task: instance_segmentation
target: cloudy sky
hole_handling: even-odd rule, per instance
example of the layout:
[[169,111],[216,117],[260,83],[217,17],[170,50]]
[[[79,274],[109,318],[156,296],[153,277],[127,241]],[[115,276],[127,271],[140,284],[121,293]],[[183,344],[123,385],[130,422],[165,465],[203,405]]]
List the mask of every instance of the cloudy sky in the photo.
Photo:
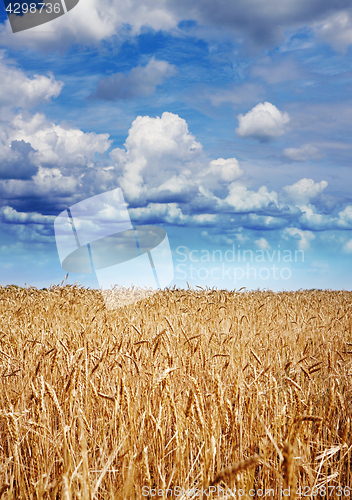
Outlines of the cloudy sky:
[[[62,282],[67,272],[61,267],[54,231],[54,220],[64,210],[93,196],[121,188],[133,226],[152,225],[164,228],[169,238],[175,274],[170,286],[215,286],[219,288],[290,290],[312,288],[352,290],[352,136],[352,8],[350,0],[192,0],[129,0],[81,0],[73,10],[51,22],[13,34],[3,5],[0,11],[0,283],[43,287]],[[68,283],[78,282],[95,288],[99,286],[96,274],[69,273]]]

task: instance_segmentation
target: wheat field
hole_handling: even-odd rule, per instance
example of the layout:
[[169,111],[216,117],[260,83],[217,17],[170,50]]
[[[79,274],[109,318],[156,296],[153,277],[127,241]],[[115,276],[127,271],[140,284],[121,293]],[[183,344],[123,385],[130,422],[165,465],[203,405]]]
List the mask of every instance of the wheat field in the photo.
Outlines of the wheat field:
[[106,310],[101,291],[69,285],[40,290],[10,286],[0,288],[0,499],[87,499],[200,498],[316,498],[345,498],[351,496],[352,482],[351,460],[352,440],[352,292],[308,290],[286,292],[202,289],[168,289],[116,310]]

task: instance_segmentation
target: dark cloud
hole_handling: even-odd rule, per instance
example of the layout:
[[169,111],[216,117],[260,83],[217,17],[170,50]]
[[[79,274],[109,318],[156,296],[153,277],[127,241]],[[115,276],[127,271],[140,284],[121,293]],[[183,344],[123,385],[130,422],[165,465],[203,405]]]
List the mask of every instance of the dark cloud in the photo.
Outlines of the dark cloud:
[[33,164],[33,154],[35,151],[31,146],[31,145],[23,140],[19,141],[15,140],[11,142],[11,148],[8,156],[4,160],[0,161],[0,179],[15,179],[28,180],[37,173],[38,167]]
[[188,190],[184,190],[180,192],[173,192],[168,189],[158,191],[157,189],[152,190],[147,196],[148,202],[153,203],[174,203],[187,204],[191,202],[198,193],[198,187],[190,186]]
[[139,66],[134,68],[127,74],[121,73],[117,73],[102,79],[98,82],[97,91],[91,98],[95,98],[109,100],[126,100],[138,97],[144,97],[152,95],[155,91],[157,86],[163,83],[163,79],[173,76],[176,72],[176,68],[165,61],[157,60],[153,57],[145,67]]
[[[82,2],[67,17],[56,20],[56,31],[41,32],[43,36],[38,38],[24,31],[21,37],[9,36],[10,28],[4,25],[0,28],[0,43],[17,48],[25,47],[43,51],[63,51],[74,44],[94,45],[101,41],[111,39],[120,45],[126,40],[131,38],[131,33],[139,35],[145,27],[158,31],[172,31],[178,27],[188,34],[200,34],[200,38],[207,38],[211,33],[212,26],[242,36],[250,45],[258,47],[268,47],[277,44],[287,30],[294,30],[304,27],[314,27],[315,23],[330,18],[352,7],[350,0],[238,0],[234,1],[224,0],[195,0],[191,2],[184,0],[131,0],[122,4],[119,0],[92,0],[88,3]],[[341,19],[334,19],[326,24],[320,35],[334,46],[338,47],[346,45],[346,27]],[[114,75],[100,86],[99,92],[115,95],[113,91],[115,84],[119,89],[117,98],[129,98],[129,90],[123,85],[127,81],[122,77]]]
[[215,2],[211,0],[193,0],[191,8],[188,0],[169,0],[168,3],[177,14],[187,16],[187,19],[195,19],[201,23],[213,25],[231,30],[235,30],[239,33],[247,36],[255,45],[268,46],[275,44],[281,39],[285,30],[302,26],[315,22],[339,11],[351,7],[350,0],[270,0],[237,0],[233,2],[226,0],[219,0]]

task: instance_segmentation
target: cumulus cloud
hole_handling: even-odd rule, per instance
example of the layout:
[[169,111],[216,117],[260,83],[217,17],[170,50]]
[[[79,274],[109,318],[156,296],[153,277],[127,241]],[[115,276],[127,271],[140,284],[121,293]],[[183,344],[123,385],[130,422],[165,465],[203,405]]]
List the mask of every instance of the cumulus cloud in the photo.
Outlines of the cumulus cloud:
[[[100,168],[99,181],[89,182],[88,179],[97,168],[95,158],[97,153],[103,154],[110,146],[111,142],[108,134],[85,133],[79,129],[61,126],[51,122],[41,113],[31,114],[27,112],[20,112],[16,114],[9,113],[8,120],[3,120],[0,124],[0,191],[1,205],[11,204],[13,208],[25,211],[34,205],[40,210],[54,211],[75,200],[84,194],[97,194],[91,191],[98,189],[111,178],[111,171],[104,171]],[[102,186],[106,189],[111,186]]]
[[54,238],[53,239],[52,223],[50,226],[46,225],[26,223],[21,224],[3,224],[1,228],[5,233],[9,233],[15,236],[17,241],[30,242],[35,243],[52,243]]
[[30,109],[35,107],[42,102],[48,102],[51,98],[55,98],[59,95],[64,84],[60,81],[56,81],[52,74],[48,76],[36,75],[32,78],[28,78],[23,71],[18,68],[4,57],[4,52],[0,52],[0,79],[1,83],[0,90],[0,108],[9,108],[13,107]]
[[138,116],[133,122],[125,143],[127,156],[133,159],[142,154],[147,158],[151,156],[156,156],[167,155],[171,157],[177,157],[186,162],[192,159],[202,153],[202,146],[189,131],[187,122],[176,114],[168,112],[164,112],[161,117],[152,118],[148,116]]
[[[36,75],[30,78],[10,61],[6,60],[3,51],[0,55],[0,76],[1,80],[0,99],[1,114],[0,127],[0,207],[8,205],[24,213],[32,208],[52,212],[80,197],[80,189],[89,194],[95,189],[111,187],[111,172],[102,170],[99,181],[92,182],[92,170],[96,172],[96,155],[104,153],[110,146],[109,134],[85,133],[77,128],[56,124],[48,120],[42,112],[32,114],[29,110],[58,96],[64,83],[56,81],[53,76]],[[26,219],[24,225],[32,223]]]
[[219,159],[211,161],[209,164],[209,169],[205,172],[212,174],[218,178],[220,183],[221,182],[227,183],[232,182],[243,174],[243,172],[240,167],[238,160],[234,158],[228,159],[219,158]]
[[259,249],[264,250],[269,249],[271,248],[268,242],[265,238],[259,238],[261,239],[255,240],[255,244]]
[[299,148],[285,148],[283,151],[283,155],[290,160],[295,161],[306,161],[310,159],[317,160],[322,159],[325,155],[322,153],[315,147],[309,144],[307,144]]
[[161,117],[152,118],[148,116],[140,116],[135,119],[130,129],[129,134],[125,142],[125,150],[117,148],[110,153],[110,157],[114,160],[116,169],[120,174],[119,183],[129,201],[141,199],[142,197],[152,199],[156,191],[183,192],[187,186],[192,187],[191,175],[199,168],[204,155],[201,145],[189,131],[186,121],[173,113],[164,112]]
[[30,144],[22,140],[20,141],[15,140],[5,143],[0,140],[0,179],[30,179],[37,171],[37,166],[34,159],[35,150],[31,146]]
[[[292,208],[279,206],[278,195],[275,191],[269,192],[264,185],[257,191],[250,190],[239,181],[243,172],[236,158],[220,158],[210,161],[205,157],[201,145],[189,131],[186,121],[177,115],[166,112],[160,117],[139,117],[133,122],[125,143],[125,149],[117,148],[109,154],[114,163],[119,185],[123,190],[125,198],[132,208],[143,205],[165,203],[178,203],[184,214],[189,216],[193,222],[199,224],[214,222],[209,215],[232,213],[243,214],[253,212],[272,212],[278,215],[282,209],[283,214],[289,213]],[[265,219],[248,220],[247,224],[259,224],[268,229],[283,223],[267,213]]]
[[[123,147],[113,149],[105,159],[97,159],[97,155],[107,154],[112,142],[107,134],[85,133],[80,129],[51,122],[43,113],[31,113],[25,110],[16,112],[12,110],[0,124],[0,195],[2,208],[0,213],[1,221],[21,239],[36,240],[48,237],[48,219],[40,214],[55,214],[80,200],[120,186],[129,205],[131,219],[139,224],[160,223],[231,230],[245,228],[260,230],[278,230],[293,222],[297,230],[286,233],[287,237],[300,239],[302,248],[307,246],[311,240],[308,228],[337,227],[345,229],[350,225],[350,214],[347,208],[333,219],[321,214],[313,203],[327,186],[326,180],[316,183],[311,179],[303,179],[290,186],[285,186],[280,193],[268,190],[265,185],[251,191],[245,184],[244,172],[236,158],[207,158],[200,143],[189,130],[186,120],[168,111],[157,117],[139,116],[133,121]],[[240,134],[266,140],[282,133],[290,117],[268,102],[257,105],[240,120]],[[132,72],[125,77],[131,86],[130,95],[149,91],[169,69],[166,62],[153,60],[145,68],[135,68],[137,75]],[[54,97],[61,88],[52,77],[43,80],[38,75],[39,86],[33,85],[26,75],[15,69],[17,80],[24,83],[27,95],[33,106]],[[267,247],[263,238],[255,241],[258,247]],[[161,73],[152,80],[153,69],[161,68]],[[125,96],[122,84],[114,96]],[[138,86],[138,78],[143,79],[144,91]]]
[[9,206],[5,206],[0,208],[0,216],[3,223],[10,224],[22,224],[26,223],[46,225],[50,225],[54,222],[55,216],[44,216],[40,214],[36,213],[29,213],[19,212]]
[[[162,204],[177,203],[186,219],[180,219],[181,223],[209,224],[214,222],[211,215],[232,213],[243,214],[254,213],[252,218],[243,221],[249,227],[262,227],[268,229],[281,226],[286,222],[281,218],[288,214],[295,215],[302,213],[286,203],[281,207],[276,191],[270,191],[264,186],[255,191],[249,189],[240,182],[243,172],[236,158],[220,158],[210,161],[205,157],[201,145],[189,131],[186,121],[177,115],[166,112],[160,117],[139,117],[133,122],[125,143],[125,149],[116,148],[110,154],[119,183],[131,208],[136,208],[135,215],[139,217],[137,206],[148,208],[150,216],[159,218]],[[154,212],[153,205],[159,206],[158,212]]]
[[318,231],[322,230],[333,229],[336,225],[336,218],[325,214],[319,213],[314,205],[310,204],[309,205],[300,207],[302,211],[302,215],[299,220],[302,229],[306,229]]
[[185,225],[189,218],[183,214],[181,208],[175,203],[167,203],[162,204],[158,203],[153,203],[146,207],[140,208],[129,208],[129,214],[132,221],[137,220],[139,224],[148,224],[152,222],[156,224],[159,223],[167,223],[173,225],[181,226]]
[[97,90],[93,97],[108,100],[131,99],[138,97],[151,96],[155,91],[157,86],[163,83],[164,79],[173,76],[176,72],[176,67],[165,61],[157,60],[153,57],[146,66],[139,66],[131,70],[128,74],[118,73],[112,75],[99,81],[97,86]]
[[277,204],[277,194],[275,191],[269,192],[265,185],[259,188],[258,192],[249,190],[244,186],[238,185],[235,183],[229,184],[229,193],[225,200],[228,204],[232,206],[234,212],[254,212],[266,210],[271,205]]
[[241,114],[238,116],[239,126],[236,130],[237,135],[240,137],[250,137],[258,140],[261,142],[265,142],[270,140],[285,133],[287,125],[290,119],[288,113],[282,112],[274,105],[268,102],[264,102],[257,105],[247,113],[244,115]]
[[[202,146],[190,132],[186,121],[177,115],[166,112],[159,117],[139,116],[133,121],[123,148],[116,148],[110,152],[110,166],[96,165],[94,157],[97,152],[105,153],[111,144],[107,134],[88,134],[76,129],[67,129],[48,120],[40,112],[34,115],[19,113],[12,118],[0,135],[5,138],[0,153],[4,155],[21,155],[30,159],[34,171],[18,177],[0,179],[0,194],[3,205],[8,207],[2,216],[18,225],[27,226],[37,222],[38,228],[30,231],[40,231],[44,238],[44,225],[40,218],[26,217],[17,213],[36,210],[41,213],[55,213],[82,199],[120,186],[129,205],[131,219],[137,224],[162,223],[178,225],[234,229],[231,216],[236,215],[235,226],[257,230],[279,230],[294,220],[299,231],[332,227],[348,228],[350,223],[352,209],[347,208],[334,218],[319,213],[312,202],[317,200],[327,185],[327,181],[315,182],[311,179],[302,179],[293,185],[284,187],[280,193],[268,190],[266,186],[261,186],[257,191],[249,189],[244,185],[242,168],[236,158],[219,158],[211,161],[205,156]],[[34,238],[32,233],[16,229],[22,237]],[[303,231],[304,241],[310,241]],[[264,241],[258,240],[258,245],[265,245]]]
[[[331,214],[321,213],[317,207],[317,206],[311,203],[304,204],[306,205],[300,204],[299,206],[301,214],[296,219],[297,222],[302,230],[316,231],[352,229],[352,208],[349,204],[341,211],[335,215]],[[296,203],[292,199],[289,203]],[[319,192],[318,194],[315,196],[319,196]]]
[[[22,241],[48,241],[52,236],[52,215],[83,199],[120,186],[129,205],[131,219],[140,224],[159,223],[189,227],[200,227],[224,233],[222,241],[225,245],[232,241],[229,232],[238,229],[237,241],[241,239],[240,229],[275,231],[282,230],[285,238],[297,242],[299,248],[307,249],[314,239],[313,231],[327,229],[352,229],[352,207],[346,207],[335,216],[323,214],[324,202],[321,211],[317,208],[328,183],[324,181],[316,182],[311,179],[302,179],[278,192],[264,186],[254,189],[247,188],[245,172],[236,158],[223,158],[211,159],[206,156],[200,143],[188,128],[187,121],[175,114],[166,112],[157,117],[139,116],[133,121],[123,148],[115,148],[105,159],[97,159],[98,155],[106,154],[112,143],[108,134],[85,133],[80,129],[52,122],[42,113],[14,110],[3,114],[0,126],[0,221]],[[6,66],[13,77],[14,94],[19,97],[5,102],[7,106],[32,108],[59,95],[62,85],[52,75],[29,78],[15,66],[0,60],[0,70]],[[284,133],[289,119],[288,114],[280,111],[272,104],[266,102],[256,106],[239,120],[239,135],[253,137],[263,141]],[[152,59],[147,66],[135,68],[120,81],[120,86],[110,98],[124,98],[154,91],[156,85],[169,75],[172,67],[163,61]],[[299,161],[320,154],[312,146],[307,145],[298,149],[290,148],[284,151],[291,160]],[[264,237],[255,240],[257,248],[268,249],[268,242]],[[129,94],[124,91],[124,86],[130,85]],[[24,101],[19,96],[21,92],[26,96]]]
[[33,115],[19,112],[11,121],[6,128],[6,132],[8,137],[7,141],[24,141],[30,144],[32,148],[36,150],[33,156],[37,165],[44,164],[49,164],[57,166],[61,166],[74,163],[80,160],[86,161],[93,158],[96,152],[103,153],[110,147],[109,134],[98,134],[91,132],[85,133],[78,129],[55,124],[47,119],[43,113],[37,113]]
[[288,222],[285,218],[281,217],[276,217],[260,215],[256,213],[249,213],[243,217],[241,222],[244,227],[249,229],[258,230],[272,230],[284,228]]
[[[32,212],[28,213],[24,212],[19,212],[11,207],[9,206],[4,206],[0,208],[0,220],[2,224],[2,229],[5,233],[9,233],[15,235],[18,241],[31,241],[36,243],[52,241],[53,233],[53,225],[55,217],[51,216],[44,216],[38,213]],[[6,251],[6,246],[1,248]]]
[[214,193],[220,196],[224,191],[224,187],[225,187],[242,176],[244,172],[240,167],[238,160],[235,158],[229,158],[227,159],[219,158],[216,160],[212,160],[205,168],[200,171],[196,180],[200,188],[204,193],[207,192],[207,197],[212,197]]
[[[0,190],[5,204],[8,199],[16,200],[24,210],[26,198],[29,205],[33,200],[29,196],[39,197],[48,196],[48,191],[55,192],[55,196],[50,196],[46,202],[48,206],[54,202],[55,198],[74,191],[85,174],[88,166],[93,166],[97,152],[102,154],[110,147],[109,134],[85,133],[76,128],[56,124],[49,121],[43,113],[31,114],[28,110],[59,95],[64,83],[56,81],[53,76],[36,75],[29,79],[24,72],[18,68],[1,53],[0,58],[0,76],[2,85],[0,91],[0,106],[2,110],[0,126]],[[16,114],[16,108],[22,108]],[[109,172],[104,172],[105,179]]]
[[5,180],[0,182],[0,195],[3,200],[15,200],[19,199],[28,200],[29,206],[33,203],[33,199],[41,198],[49,207],[55,199],[71,196],[78,190],[79,184],[79,180],[72,176],[63,176],[59,169],[52,168],[52,169],[45,168],[40,166],[37,173],[28,181],[13,179]]
[[337,221],[339,226],[342,228],[348,229],[352,229],[352,206],[348,205],[343,210],[338,213]]
[[280,194],[282,199],[287,202],[298,205],[298,206],[307,205],[310,201],[312,199],[318,195],[328,186],[328,182],[324,180],[316,184],[313,179],[303,178],[297,182],[292,185],[284,186]]

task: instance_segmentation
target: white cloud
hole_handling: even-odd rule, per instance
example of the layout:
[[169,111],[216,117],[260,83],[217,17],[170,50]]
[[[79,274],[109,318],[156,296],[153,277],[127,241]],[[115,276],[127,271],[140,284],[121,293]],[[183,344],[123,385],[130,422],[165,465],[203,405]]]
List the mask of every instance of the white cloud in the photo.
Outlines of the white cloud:
[[[46,216],[33,212],[28,213],[24,212],[19,212],[9,206],[4,206],[0,208],[0,220],[2,223],[2,230],[8,233],[14,234],[18,240],[16,245],[12,245],[12,250],[16,250],[20,241],[44,242],[48,242],[52,240],[51,230],[55,217],[53,216]],[[0,249],[9,251],[11,249],[4,246]]]
[[352,207],[349,205],[347,206],[335,216],[330,215],[323,213],[319,213],[317,207],[310,203],[304,205],[300,204],[299,207],[302,213],[300,217],[297,220],[302,228],[317,231],[337,229],[352,229]]
[[66,128],[48,121],[43,113],[37,113],[33,115],[18,113],[9,124],[6,130],[8,138],[7,142],[23,140],[31,145],[36,151],[34,157],[37,165],[44,163],[48,163],[57,166],[75,162],[80,159],[93,158],[96,152],[103,153],[108,149],[111,143],[109,140],[109,134],[85,133],[78,129],[72,128]]
[[352,44],[352,16],[350,11],[341,11],[331,15],[322,23],[315,23],[314,26],[316,32],[320,39],[332,45],[339,52],[345,53],[348,46]]
[[7,224],[2,226],[2,229],[6,232],[15,235],[17,240],[28,242],[39,243],[47,243],[52,242],[52,235],[47,231],[47,226],[35,224],[36,225],[14,224]]
[[[42,112],[33,114],[24,110],[15,113],[14,108],[21,107],[27,109],[58,95],[63,85],[52,77],[38,75],[30,79],[19,69],[10,65],[8,61],[0,60],[0,72],[4,75],[0,92],[0,104],[4,104],[0,125],[0,180],[0,192],[3,204],[13,200],[23,208],[30,207],[34,199],[41,205],[51,207],[67,196],[79,197],[79,186],[89,167],[94,165],[96,153],[102,154],[110,147],[109,134],[86,133],[76,128],[56,124],[49,121]],[[105,172],[100,176],[106,180],[111,172]],[[5,91],[10,94],[6,100]],[[95,190],[99,184],[94,185]]]
[[[259,46],[274,46],[284,39],[285,31],[314,25],[328,14],[332,16],[339,14],[350,7],[350,0],[342,0],[335,2],[328,0],[310,0],[305,2],[294,0],[269,0],[265,2],[261,0],[238,0],[234,2],[216,2],[205,0],[194,0],[190,6],[189,0],[131,0],[124,2],[117,0],[83,0],[67,14],[43,25],[17,33],[13,36],[7,20],[0,34],[0,44],[21,48],[25,46],[30,49],[48,50],[62,50],[73,44],[91,45],[117,36],[121,41],[141,32],[141,28],[145,26],[157,31],[161,30],[179,32],[177,25],[183,19],[192,19],[204,27],[202,34],[204,38],[211,27],[219,28],[233,37],[233,33]],[[339,36],[343,39],[338,44],[345,44],[349,42],[348,30],[343,20],[339,22],[326,21],[325,35],[335,43],[338,35],[333,35],[333,24],[347,33]]]
[[301,211],[303,212],[301,217],[298,219],[303,226],[312,230],[324,230],[333,228],[335,224],[336,218],[330,216],[325,214],[318,213],[314,205],[309,204],[305,206],[300,206]]
[[189,177],[182,174],[179,175],[175,175],[166,181],[156,188],[151,188],[151,193],[166,191],[170,193],[181,193],[189,188]]
[[281,135],[285,133],[287,125],[290,119],[288,113],[282,112],[274,105],[268,102],[264,102],[257,105],[246,114],[238,116],[239,126],[236,130],[237,135],[240,137],[250,137],[258,140],[264,142]]
[[287,224],[287,222],[284,218],[280,217],[276,217],[260,215],[256,213],[250,213],[245,216],[242,221],[244,227],[252,229],[266,229],[266,230],[270,229],[272,230],[281,228]]
[[208,191],[208,196],[212,198],[212,192],[219,190],[223,190],[223,187],[234,181],[243,175],[243,171],[240,167],[238,160],[234,158],[225,159],[220,158],[211,161],[199,174],[196,180],[201,189]]
[[[90,166],[94,167],[97,153],[103,154],[110,146],[109,134],[86,133],[76,128],[56,124],[49,121],[43,113],[32,114],[23,108],[32,108],[59,95],[63,84],[55,80],[53,76],[36,75],[32,78],[28,78],[25,73],[0,54],[0,76],[1,80],[0,97],[0,105],[2,109],[0,124],[0,193],[1,205],[13,205],[6,210],[18,208],[24,214],[27,207],[32,211],[33,201],[38,208],[50,211],[60,206],[65,198],[65,204],[82,196],[80,189],[86,193],[111,183],[111,172],[102,172],[98,182],[87,181]],[[6,211],[2,215],[6,218],[10,218],[13,223],[20,224],[20,220],[14,221],[14,213]],[[33,220],[27,218],[22,224],[30,224]],[[15,109],[20,107],[20,111],[16,113]]]
[[261,238],[257,240],[255,240],[256,247],[257,246],[259,249],[264,250],[269,249],[271,248],[268,242],[265,238]]
[[102,79],[98,83],[97,90],[94,96],[101,99],[111,100],[126,99],[152,95],[155,91],[157,86],[163,83],[164,79],[175,75],[176,71],[175,66],[161,60],[157,60],[153,57],[146,66],[139,66],[134,68],[127,74],[121,73],[117,73]]
[[187,122],[176,114],[164,112],[161,117],[152,118],[148,116],[140,116],[135,119],[130,129],[129,134],[125,142],[125,150],[118,148],[113,150],[110,155],[115,164],[118,171],[122,174],[119,181],[120,185],[128,199],[135,200],[142,196],[148,196],[154,188],[170,189],[170,178],[177,185],[184,186],[187,178],[189,185],[193,183],[189,181],[192,171],[200,167],[199,163],[204,157],[202,146],[188,130]]
[[10,224],[22,224],[27,223],[47,225],[52,224],[55,218],[54,216],[44,216],[35,212],[31,213],[19,212],[9,206],[5,206],[0,208],[0,216],[3,222]]
[[228,159],[219,158],[210,162],[208,172],[213,174],[219,179],[224,182],[233,182],[236,178],[240,177],[243,173],[236,158],[232,158]]
[[224,200],[233,207],[234,212],[255,212],[264,210],[268,208],[270,204],[277,204],[277,194],[275,191],[269,192],[265,185],[259,188],[258,192],[256,192],[249,190],[244,186],[239,186],[235,182],[229,185],[229,194]]
[[56,98],[60,93],[63,86],[63,82],[55,80],[52,74],[48,76],[36,75],[32,78],[28,78],[25,73],[9,61],[4,59],[4,53],[0,51],[0,79],[1,83],[0,90],[0,107],[5,108],[17,107],[24,108],[34,108],[42,102],[48,101],[52,98]]
[[200,143],[196,141],[194,136],[189,132],[187,122],[176,114],[164,112],[161,117],[151,118],[148,116],[140,116],[135,119],[129,131],[129,135],[125,143],[127,150],[127,155],[133,159],[142,154],[147,158],[151,156],[155,156],[163,154],[176,156],[185,161],[189,161],[191,157],[197,155],[202,152],[202,147]]
[[[310,201],[320,195],[327,185],[326,180],[316,183],[311,179],[302,179],[290,186],[285,186],[280,194],[262,185],[257,191],[246,188],[244,173],[236,158],[220,158],[211,160],[205,156],[202,146],[189,130],[186,120],[175,114],[167,112],[158,117],[139,116],[133,121],[123,148],[116,148],[109,154],[113,164],[97,160],[96,153],[105,154],[111,144],[108,134],[85,133],[81,130],[51,122],[43,113],[11,112],[0,123],[0,159],[3,165],[12,161],[10,171],[16,173],[13,178],[3,175],[0,181],[0,194],[4,207],[1,213],[4,222],[21,226],[36,224],[43,237],[45,222],[41,215],[26,215],[26,206],[30,211],[34,200],[39,210],[58,210],[83,198],[120,186],[130,206],[131,216],[137,218],[139,223],[158,222],[181,225],[230,227],[229,218],[236,213],[241,214],[235,224],[257,229],[275,230],[286,224],[285,216],[289,213],[297,226],[321,228],[330,224],[340,228],[350,227],[350,215],[347,208],[334,219],[320,213]],[[269,103],[258,104],[239,121],[242,134],[264,140],[283,133],[290,117]],[[14,71],[15,86],[25,89],[27,104],[44,102],[59,93],[62,84],[51,77],[37,77],[29,80],[19,69],[9,68]],[[168,68],[162,61],[153,61],[144,68],[135,69],[148,71],[137,75],[147,78],[158,67],[162,72]],[[303,247],[311,242],[308,231],[293,234],[301,238]],[[267,240],[259,239],[256,243],[264,248]],[[28,233],[16,228],[23,237]],[[23,168],[26,163],[30,165],[30,169]]]
[[[72,168],[77,165],[86,166],[88,162],[93,160],[96,153],[103,153],[110,147],[109,134],[84,133],[80,129],[55,124],[49,121],[43,113],[32,114],[22,108],[31,108],[48,101],[53,97],[58,97],[64,83],[55,80],[53,76],[36,75],[32,78],[28,78],[25,73],[3,57],[3,53],[0,53],[0,77],[1,81],[0,94],[0,106],[3,107],[0,126],[0,158],[1,164],[0,177],[10,179],[13,171],[13,179],[26,179],[34,175],[37,171],[38,167],[50,165],[55,168],[62,167]],[[21,108],[17,115],[12,108]]]
[[289,227],[290,228],[285,228],[283,232],[283,238],[287,240],[292,239],[297,240],[298,248],[301,250],[308,250],[310,247],[310,243],[315,239],[315,235],[310,231],[305,230],[305,231],[297,228]]
[[38,171],[29,181],[23,180],[12,179],[0,181],[0,194],[3,199],[23,198],[23,200],[28,199],[29,203],[32,198],[47,200],[47,204],[52,203],[55,198],[58,202],[62,198],[72,196],[78,192],[80,178],[79,180],[73,176],[63,176],[59,169],[53,168],[50,169],[39,166]]
[[202,224],[208,225],[208,223],[215,223],[217,219],[217,215],[213,214],[196,214],[198,215],[194,215],[192,218],[197,224],[198,225],[204,225]]
[[265,57],[258,65],[252,67],[251,72],[253,76],[258,76],[265,80],[269,85],[280,83],[291,80],[297,80],[303,77],[302,70],[298,66],[295,61],[288,59],[283,60],[278,63],[274,63],[269,57]]
[[293,161],[306,161],[310,159],[318,160],[326,156],[322,153],[315,147],[309,144],[307,144],[299,148],[285,148],[283,151],[284,156],[288,158]]
[[352,206],[348,205],[342,211],[338,213],[338,217],[337,221],[339,226],[342,228],[348,228],[348,229],[352,228]]
[[[203,215],[192,215],[190,220],[199,224],[212,221],[208,218],[213,214],[226,213],[231,211],[239,213],[261,212],[267,210],[274,210],[279,216],[281,208],[278,202],[278,194],[274,191],[269,192],[265,185],[260,187],[257,192],[248,189],[237,180],[244,174],[236,158],[220,158],[210,161],[206,159],[201,146],[189,131],[186,121],[177,115],[165,112],[161,117],[140,116],[133,122],[125,143],[125,149],[116,148],[109,154],[114,163],[119,185],[122,189],[125,197],[132,207],[139,203],[143,205],[147,203],[156,204],[171,202],[176,203],[193,214],[199,212]],[[255,213],[257,219],[252,218],[248,223],[267,228],[282,226],[282,220],[269,216],[259,218]],[[159,217],[161,212],[154,213],[152,208],[147,208],[150,216]],[[140,212],[134,212],[137,217]],[[286,213],[288,209],[284,206]]]
[[343,250],[348,253],[352,253],[352,239],[348,240],[345,244],[344,243]]
[[[147,26],[157,31],[162,29],[169,30],[175,27],[180,19],[167,6],[164,0],[131,0],[127,2],[121,2],[117,0],[83,0],[67,14],[45,24],[17,33],[13,36],[8,20],[0,33],[0,44],[20,48],[26,45],[26,48],[46,51],[63,50],[74,44],[93,45],[117,35],[121,39],[126,38],[139,33],[142,26]],[[126,25],[131,25],[132,33],[126,29]]]
[[147,224],[153,221],[153,223],[164,222],[171,224],[180,225],[184,225],[188,218],[183,214],[181,210],[176,203],[169,203],[165,204],[157,203],[153,203],[144,208],[130,208],[129,213],[132,220],[138,219],[140,224]]
[[[18,113],[4,128],[0,134],[7,141],[0,150],[3,155],[12,153],[11,143],[21,150],[19,140],[30,149],[28,156],[38,169],[28,178],[4,178],[0,183],[0,194],[4,203],[11,204],[10,200],[17,200],[13,208],[22,207],[18,212],[25,213],[25,206],[31,207],[34,199],[39,206],[64,207],[81,199],[118,186],[122,187],[126,199],[130,204],[131,216],[136,218],[140,224],[162,222],[179,225],[226,227],[231,226],[228,213],[244,214],[237,221],[238,227],[273,230],[282,228],[287,222],[285,218],[288,213],[304,228],[322,229],[336,227],[344,228],[349,227],[352,209],[347,207],[335,218],[321,214],[310,201],[321,194],[327,185],[326,180],[316,183],[311,179],[303,179],[290,186],[285,186],[280,194],[263,186],[256,191],[248,189],[240,178],[244,173],[236,158],[208,160],[203,151],[202,146],[188,130],[187,122],[177,115],[165,112],[161,117],[138,116],[132,124],[123,149],[115,148],[110,155],[114,165],[103,167],[95,166],[94,157],[96,152],[104,153],[111,143],[108,134],[86,134],[78,129],[68,129],[50,122],[43,114]],[[18,224],[28,225],[36,221],[18,216],[8,208],[4,215]],[[308,233],[303,232],[302,249],[310,241]],[[259,238],[258,245],[266,245]]]
[[[211,160],[205,156],[202,146],[188,128],[187,121],[175,114],[166,112],[159,117],[139,116],[133,121],[123,148],[115,148],[110,155],[113,164],[96,161],[96,153],[103,154],[110,148],[109,134],[86,133],[76,128],[53,123],[42,113],[16,112],[3,113],[0,125],[0,160],[2,164],[11,163],[10,172],[14,172],[14,177],[0,177],[0,194],[3,206],[0,210],[0,219],[20,240],[47,241],[48,236],[45,232],[51,219],[39,213],[54,213],[81,199],[121,185],[130,204],[131,217],[141,223],[162,223],[180,225],[231,229],[244,227],[259,230],[278,230],[288,223],[285,217],[288,212],[296,228],[288,228],[284,234],[287,239],[297,240],[299,248],[308,249],[315,235],[309,230],[329,228],[346,229],[352,228],[352,207],[348,206],[334,218],[321,213],[312,203],[329,184],[325,181],[316,183],[311,179],[302,179],[290,186],[285,186],[280,194],[263,186],[254,191],[246,187],[244,172],[236,158],[220,158]],[[14,97],[5,102],[4,91],[0,88],[0,97],[7,106],[33,107],[58,95],[63,85],[51,76],[37,76],[29,78],[15,66],[0,60],[0,72],[4,72],[4,88],[9,88],[11,76]],[[243,117],[240,126],[242,135],[265,140],[283,133],[289,120],[288,114],[280,111],[269,102],[256,106]],[[131,93],[151,92],[171,68],[166,62],[152,60],[147,66],[130,73],[123,83],[137,84]],[[292,159],[299,160],[320,154],[312,146],[306,145],[299,149],[289,148],[285,151]],[[254,241],[259,248],[267,250],[269,243],[264,237]],[[236,217],[235,224],[230,224],[230,217]],[[226,235],[222,241],[227,243],[231,241]],[[33,206],[37,207],[37,213],[32,212]],[[25,162],[31,167],[25,171]],[[137,79],[143,80],[138,88]],[[16,174],[23,169],[22,176]]]
[[280,196],[284,201],[295,204],[298,206],[307,205],[311,199],[318,195],[328,186],[328,182],[324,180],[316,184],[313,179],[303,178],[297,182],[292,185],[286,186],[282,189]]

